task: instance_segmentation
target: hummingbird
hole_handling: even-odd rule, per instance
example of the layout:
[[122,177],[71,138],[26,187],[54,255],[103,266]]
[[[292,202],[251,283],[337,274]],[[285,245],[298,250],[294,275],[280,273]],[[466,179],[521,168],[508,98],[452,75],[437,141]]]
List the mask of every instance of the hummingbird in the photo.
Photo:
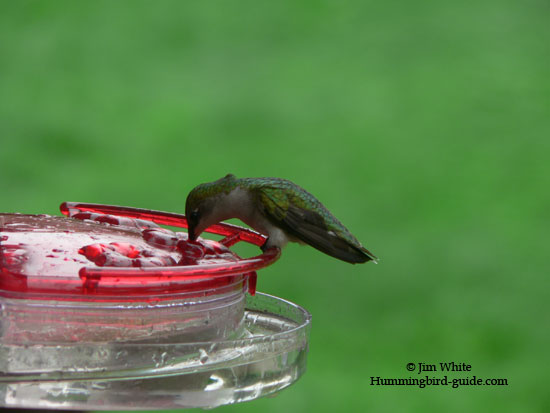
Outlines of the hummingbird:
[[253,178],[238,178],[231,173],[216,181],[201,184],[192,189],[186,200],[185,212],[188,224],[188,237],[193,242],[205,229],[226,219],[237,218],[255,230],[268,237],[260,249],[264,251],[272,247],[283,248],[289,241],[309,245],[328,255],[350,263],[363,263],[371,260],[377,263],[377,258],[361,244],[341,222],[314,196],[299,186],[288,180],[273,177]]

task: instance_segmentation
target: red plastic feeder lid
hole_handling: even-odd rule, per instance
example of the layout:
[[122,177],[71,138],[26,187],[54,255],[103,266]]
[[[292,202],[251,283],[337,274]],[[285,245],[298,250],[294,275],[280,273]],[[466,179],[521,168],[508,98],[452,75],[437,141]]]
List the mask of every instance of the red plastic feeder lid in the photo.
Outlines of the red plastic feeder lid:
[[72,219],[43,215],[0,214],[0,295],[16,298],[43,298],[50,296],[61,299],[77,296],[81,299],[114,296],[151,296],[162,297],[190,291],[205,291],[234,283],[236,277],[246,278],[249,292],[255,294],[256,271],[276,261],[280,255],[280,249],[273,248],[256,257],[242,259],[228,248],[241,240],[259,246],[267,239],[262,235],[249,229],[227,224],[220,224],[209,227],[208,232],[226,236],[218,242],[201,238],[195,242],[189,241],[186,232],[174,232],[159,225],[187,228],[185,215],[134,208],[94,204],[65,202],[60,207],[62,213]]

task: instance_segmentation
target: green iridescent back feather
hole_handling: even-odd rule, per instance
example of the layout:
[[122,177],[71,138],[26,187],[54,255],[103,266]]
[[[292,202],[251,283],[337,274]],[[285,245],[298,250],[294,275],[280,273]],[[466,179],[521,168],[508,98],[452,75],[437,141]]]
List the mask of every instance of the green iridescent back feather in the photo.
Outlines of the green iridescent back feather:
[[260,196],[268,197],[271,202],[264,203],[264,207],[269,208],[269,213],[281,220],[285,219],[284,215],[291,205],[301,209],[314,212],[321,217],[326,227],[327,231],[332,231],[340,237],[360,249],[362,249],[361,244],[341,222],[316,198],[304,189],[290,181],[284,179],[271,177],[264,178],[247,178],[237,179],[237,184],[250,190],[261,192]]

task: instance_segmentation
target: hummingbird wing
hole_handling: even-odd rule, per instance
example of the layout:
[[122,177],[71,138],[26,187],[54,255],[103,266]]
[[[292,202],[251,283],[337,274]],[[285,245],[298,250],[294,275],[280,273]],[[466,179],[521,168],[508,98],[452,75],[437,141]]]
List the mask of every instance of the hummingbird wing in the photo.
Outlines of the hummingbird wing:
[[265,216],[292,236],[333,257],[352,263],[360,263],[376,259],[376,257],[363,247],[355,237],[314,197],[306,191],[288,181],[284,181],[283,185],[293,184],[293,191],[281,191],[281,187],[263,186],[256,191]]

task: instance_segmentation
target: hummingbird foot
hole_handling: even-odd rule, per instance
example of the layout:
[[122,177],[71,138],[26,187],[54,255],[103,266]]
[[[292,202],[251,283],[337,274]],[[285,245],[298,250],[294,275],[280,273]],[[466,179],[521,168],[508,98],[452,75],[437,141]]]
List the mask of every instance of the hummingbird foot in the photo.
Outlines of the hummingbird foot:
[[281,253],[281,249],[280,247],[276,245],[271,245],[269,237],[264,244],[260,246],[260,248],[264,254],[275,254],[279,257]]

